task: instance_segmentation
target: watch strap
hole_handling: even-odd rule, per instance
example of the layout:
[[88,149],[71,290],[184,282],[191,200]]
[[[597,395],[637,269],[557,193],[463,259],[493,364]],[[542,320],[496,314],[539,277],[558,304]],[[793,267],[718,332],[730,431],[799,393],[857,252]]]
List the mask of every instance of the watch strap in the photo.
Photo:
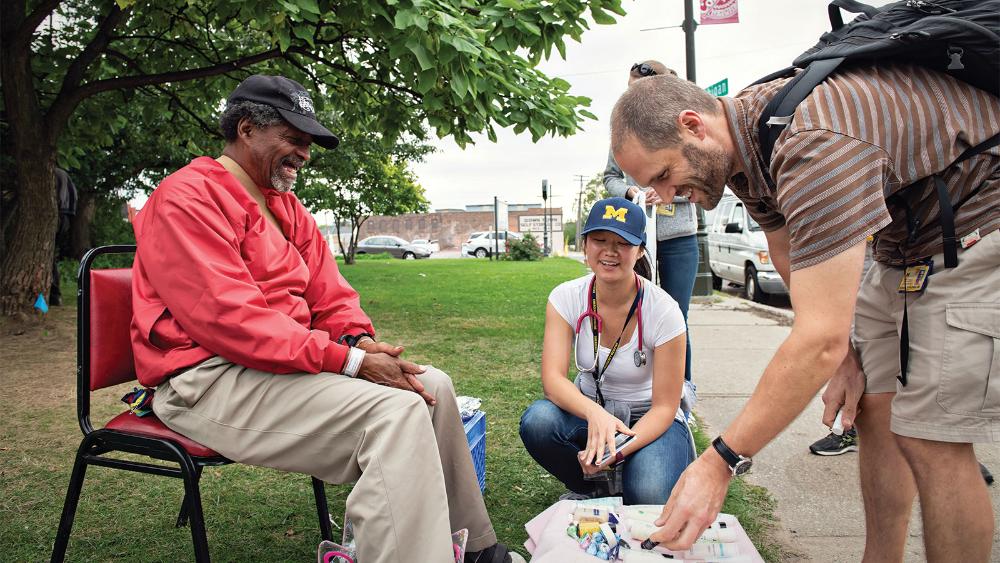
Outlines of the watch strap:
[[346,345],[352,347],[356,347],[358,342],[364,337],[368,337],[374,341],[374,336],[366,332],[355,335],[345,334],[338,339],[338,343]]
[[738,464],[742,461],[748,459],[734,452],[724,441],[720,435],[712,441],[712,445],[729,467],[731,471],[735,472]]

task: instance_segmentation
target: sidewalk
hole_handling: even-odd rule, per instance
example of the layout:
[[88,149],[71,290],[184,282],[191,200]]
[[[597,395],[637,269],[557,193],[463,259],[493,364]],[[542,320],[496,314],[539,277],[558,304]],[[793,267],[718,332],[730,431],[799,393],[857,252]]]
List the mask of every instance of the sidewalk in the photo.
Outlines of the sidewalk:
[[[776,513],[779,518],[777,536],[797,557],[793,561],[856,562],[861,560],[864,544],[864,517],[858,485],[857,453],[849,453],[831,458],[809,454],[808,445],[830,432],[821,422],[822,402],[818,395],[798,419],[754,459],[754,466],[747,478],[749,482],[767,488],[777,502]],[[790,331],[792,314],[782,310],[754,304],[742,299],[717,295],[713,302],[692,303],[689,315],[693,357],[693,378],[698,387],[699,402],[695,410],[706,423],[709,437],[713,437],[726,427],[743,407],[772,356]],[[925,561],[918,508],[913,508],[905,561]],[[977,456],[996,474],[1000,474],[1000,444],[977,445]],[[1000,514],[1000,485],[989,487],[995,514]],[[1000,561],[1000,535],[995,535],[991,560]]]

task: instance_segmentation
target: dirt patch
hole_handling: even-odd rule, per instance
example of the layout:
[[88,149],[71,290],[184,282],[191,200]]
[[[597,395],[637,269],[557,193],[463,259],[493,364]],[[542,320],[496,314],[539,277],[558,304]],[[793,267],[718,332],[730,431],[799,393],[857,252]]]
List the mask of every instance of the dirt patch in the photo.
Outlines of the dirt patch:
[[789,327],[793,325],[794,316],[776,311],[772,311],[762,307],[747,305],[743,304],[736,309],[746,311],[758,317],[770,320],[776,322],[778,326]]

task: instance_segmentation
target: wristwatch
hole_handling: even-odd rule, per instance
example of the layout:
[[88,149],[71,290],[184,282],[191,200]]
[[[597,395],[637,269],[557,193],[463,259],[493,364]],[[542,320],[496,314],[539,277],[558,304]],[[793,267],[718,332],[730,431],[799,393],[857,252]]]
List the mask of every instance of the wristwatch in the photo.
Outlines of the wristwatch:
[[341,336],[338,340],[338,343],[346,345],[352,347],[356,347],[358,342],[364,337],[367,337],[373,340],[375,339],[371,334],[367,333],[361,333],[357,335],[350,335],[346,334]]
[[752,463],[752,459],[748,457],[735,453],[723,440],[720,435],[713,440],[712,445],[725,462],[728,464],[733,476],[741,475],[746,473],[751,469]]

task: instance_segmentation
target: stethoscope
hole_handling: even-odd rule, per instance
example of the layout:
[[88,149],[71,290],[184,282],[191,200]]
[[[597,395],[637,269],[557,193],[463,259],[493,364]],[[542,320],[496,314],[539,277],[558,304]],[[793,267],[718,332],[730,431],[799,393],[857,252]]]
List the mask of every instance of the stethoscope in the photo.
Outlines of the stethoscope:
[[[604,401],[600,386],[603,382],[606,371],[621,344],[621,338],[634,313],[637,317],[638,347],[633,356],[635,367],[642,367],[648,362],[643,347],[642,316],[641,310],[644,288],[638,275],[634,273],[637,291],[622,328],[621,332],[610,350],[603,367],[601,369],[598,355],[600,336],[603,329],[603,320],[597,312],[596,277],[592,278],[589,287],[589,301],[587,310],[579,316],[575,327],[574,350],[574,359],[578,372],[590,372],[594,379],[599,402],[603,405]],[[593,364],[588,368],[582,367],[579,362],[579,339],[583,322],[589,319],[592,328],[593,342]]]

